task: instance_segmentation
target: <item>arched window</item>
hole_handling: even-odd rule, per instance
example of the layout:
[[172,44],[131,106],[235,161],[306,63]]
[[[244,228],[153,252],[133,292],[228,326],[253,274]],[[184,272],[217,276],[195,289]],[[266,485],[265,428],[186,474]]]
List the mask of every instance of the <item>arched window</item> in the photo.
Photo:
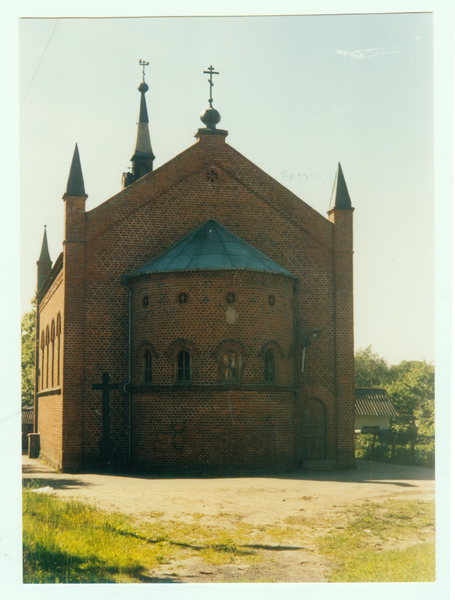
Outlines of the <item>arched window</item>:
[[152,379],[152,355],[149,349],[146,349],[143,354],[142,359],[142,383],[151,383]]
[[45,340],[46,350],[46,390],[49,386],[49,347],[50,335],[49,326],[47,326],[46,329],[46,336]]
[[224,383],[238,383],[240,380],[240,355],[235,349],[229,349],[225,350],[221,356],[221,381]]
[[57,318],[57,322],[56,333],[58,341],[57,346],[57,385],[60,385],[60,350],[61,328],[61,317],[60,313],[58,313]]
[[41,390],[44,389],[45,385],[44,384],[45,380],[44,369],[44,358],[45,352],[44,354],[45,342],[45,337],[44,330],[42,330],[41,335],[40,343],[41,353]]
[[264,375],[265,381],[271,383],[275,383],[277,380],[275,355],[272,350],[265,351],[264,360]]
[[191,358],[190,353],[186,350],[181,350],[176,357],[176,382],[187,382],[191,381]]
[[51,336],[50,334],[51,342],[51,387],[54,387],[54,358],[55,336],[55,322],[56,321],[52,320],[51,329]]

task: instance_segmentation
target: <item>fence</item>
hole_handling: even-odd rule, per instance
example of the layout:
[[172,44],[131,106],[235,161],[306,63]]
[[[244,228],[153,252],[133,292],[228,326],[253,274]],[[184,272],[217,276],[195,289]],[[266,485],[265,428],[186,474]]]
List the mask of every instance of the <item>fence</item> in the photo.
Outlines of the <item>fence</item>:
[[22,407],[22,451],[27,450],[28,446],[28,434],[33,432],[34,416],[34,407]]
[[376,432],[356,434],[356,458],[358,458],[409,465],[422,466],[434,468],[435,460],[435,437],[421,435],[411,432],[396,432],[389,430],[381,430]]

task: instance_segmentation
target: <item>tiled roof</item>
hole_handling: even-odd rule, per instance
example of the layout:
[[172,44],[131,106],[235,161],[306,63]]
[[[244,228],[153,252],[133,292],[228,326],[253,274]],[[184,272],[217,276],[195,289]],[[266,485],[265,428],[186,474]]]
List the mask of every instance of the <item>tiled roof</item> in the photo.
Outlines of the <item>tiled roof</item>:
[[215,220],[211,219],[178,242],[159,256],[150,261],[133,273],[130,277],[159,272],[169,272],[195,270],[229,270],[236,269],[260,271],[266,271],[293,277],[294,275],[276,263],[261,252],[246,242]]
[[355,388],[355,416],[399,416],[387,392],[384,388]]

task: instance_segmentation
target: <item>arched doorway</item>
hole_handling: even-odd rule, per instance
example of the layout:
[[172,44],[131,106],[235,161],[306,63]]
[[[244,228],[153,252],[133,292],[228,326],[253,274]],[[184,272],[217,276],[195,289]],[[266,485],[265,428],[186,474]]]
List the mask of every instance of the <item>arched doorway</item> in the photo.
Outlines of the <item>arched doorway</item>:
[[326,447],[325,439],[326,425],[325,407],[322,402],[316,399],[309,399],[303,404],[302,419],[302,456],[303,460],[320,460],[325,459]]

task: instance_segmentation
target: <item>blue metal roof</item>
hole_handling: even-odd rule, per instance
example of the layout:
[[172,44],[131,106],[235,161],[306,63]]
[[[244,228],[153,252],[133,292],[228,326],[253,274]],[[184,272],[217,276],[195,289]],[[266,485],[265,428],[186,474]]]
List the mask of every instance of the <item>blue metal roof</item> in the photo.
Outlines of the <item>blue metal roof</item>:
[[186,236],[162,254],[150,261],[129,276],[133,277],[152,273],[196,270],[231,270],[236,269],[273,272],[291,277],[295,276],[229,230],[214,219],[210,220]]

